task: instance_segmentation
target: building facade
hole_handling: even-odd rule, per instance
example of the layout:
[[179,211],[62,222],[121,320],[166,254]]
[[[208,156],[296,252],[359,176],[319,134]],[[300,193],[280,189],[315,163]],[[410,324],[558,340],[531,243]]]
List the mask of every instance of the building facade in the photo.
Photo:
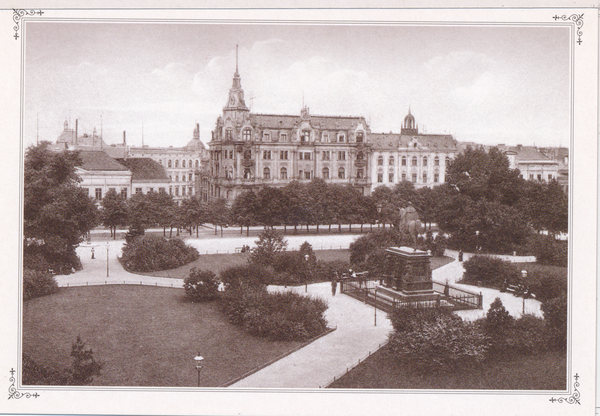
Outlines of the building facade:
[[458,154],[458,142],[450,135],[440,135],[419,133],[415,118],[409,111],[403,122],[400,134],[389,133],[371,134],[368,139],[372,145],[372,161],[371,166],[372,190],[381,185],[392,186],[403,181],[411,181],[416,188],[436,186],[445,182],[446,165]]
[[559,162],[547,156],[533,146],[524,146],[520,145],[514,146],[510,146],[498,145],[498,148],[505,153],[508,158],[510,168],[515,169],[519,169],[522,178],[529,180],[535,180],[548,182],[559,179]]
[[210,157],[209,198],[224,198],[230,201],[246,190],[256,191],[265,186],[282,187],[294,180],[302,182],[322,177],[326,182],[356,186],[362,193],[367,194],[371,187],[370,165],[371,147],[367,140],[370,130],[364,117],[319,116],[310,114],[308,107],[302,108],[300,115],[255,114],[250,112],[244,101],[244,95],[239,74],[236,68],[227,103],[218,119],[209,144]]
[[199,126],[197,123],[193,137],[184,147],[150,147],[146,146],[136,147],[129,147],[128,152],[128,157],[145,158],[149,158],[157,162],[165,169],[167,176],[170,180],[167,191],[177,202],[192,196],[200,198],[203,193],[207,193],[201,191],[201,178],[203,170],[208,170],[208,152],[204,145],[200,140],[199,133]]

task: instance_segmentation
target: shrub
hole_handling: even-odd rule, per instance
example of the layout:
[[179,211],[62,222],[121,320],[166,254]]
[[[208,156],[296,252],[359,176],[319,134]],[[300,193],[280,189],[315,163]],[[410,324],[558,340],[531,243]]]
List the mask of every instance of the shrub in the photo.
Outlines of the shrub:
[[27,354],[23,353],[22,358],[22,385],[70,385],[70,376],[68,372],[64,370],[57,370],[53,368],[45,366],[36,362],[30,357]]
[[567,294],[568,290],[568,272],[566,268],[562,268],[547,266],[524,265],[524,268],[528,270],[527,283],[537,299],[543,302]]
[[283,234],[276,230],[272,229],[266,229],[260,233],[259,238],[255,243],[256,247],[252,249],[249,262],[255,264],[260,265],[265,267],[273,265],[274,259],[277,254],[285,251],[287,246],[287,241],[284,239]]
[[292,292],[276,293],[269,293],[262,288],[244,289],[227,289],[221,301],[221,307],[232,324],[240,325],[251,334],[281,341],[302,340],[309,339],[323,332],[326,328],[326,322],[323,315],[328,305],[322,300],[309,298]]
[[176,239],[169,239],[162,237],[151,235],[145,235],[136,238],[124,245],[121,260],[123,265],[127,270],[141,272],[146,272],[163,270],[176,268],[188,263],[198,258],[199,254],[196,249],[185,244],[182,240]]
[[412,245],[412,238],[406,233],[402,233],[395,229],[384,229],[372,232],[355,240],[350,246],[350,263],[355,266],[366,261],[368,263],[369,261],[369,257],[379,249],[383,249],[393,246],[408,246]]
[[103,366],[103,363],[94,359],[92,348],[86,348],[85,344],[78,335],[76,341],[72,344],[71,355],[73,359],[72,367],[70,372],[71,380],[70,384],[77,385],[85,385],[90,383],[93,381],[93,377],[97,375],[101,375],[100,372]]
[[38,297],[58,292],[59,288],[55,279],[49,272],[33,270],[26,268],[23,271],[23,299],[27,300]]
[[549,343],[550,346],[561,350],[565,350],[567,345],[567,319],[568,303],[566,293],[556,298],[548,300],[542,303],[541,308],[543,312],[546,326],[546,331]]
[[465,283],[474,284],[480,282],[485,286],[501,286],[505,281],[510,284],[520,283],[520,271],[516,266],[509,262],[497,258],[484,256],[474,256],[463,263],[465,270],[462,281]]
[[410,325],[402,332],[396,330],[391,333],[388,344],[388,349],[397,359],[420,372],[435,372],[452,371],[462,368],[478,367],[484,359],[487,348],[487,343],[485,335],[477,325],[473,323],[464,322],[456,316],[446,313],[438,313],[429,311],[430,316],[423,320],[413,319]]
[[189,276],[184,279],[184,289],[187,297],[193,301],[207,301],[215,299],[218,295],[218,280],[212,271],[207,271],[197,270],[195,267],[191,269]]
[[274,281],[276,277],[275,273],[272,267],[266,267],[255,264],[245,264],[247,265],[229,267],[220,273],[220,279],[229,289],[248,288],[259,287]]
[[292,252],[285,252],[279,253],[274,257],[273,268],[278,275],[276,280],[281,281],[283,276],[287,279],[287,284],[302,283],[310,279],[310,272],[309,265],[305,259],[303,253],[299,251]]
[[422,322],[435,322],[435,321],[439,315],[448,315],[452,319],[461,320],[458,316],[454,315],[450,310],[442,308],[429,308],[408,307],[404,308],[397,308],[387,315],[395,331],[402,333],[417,330]]
[[568,243],[565,241],[557,241],[553,236],[534,234],[527,240],[527,250],[536,257],[536,261],[540,264],[567,267],[568,263]]

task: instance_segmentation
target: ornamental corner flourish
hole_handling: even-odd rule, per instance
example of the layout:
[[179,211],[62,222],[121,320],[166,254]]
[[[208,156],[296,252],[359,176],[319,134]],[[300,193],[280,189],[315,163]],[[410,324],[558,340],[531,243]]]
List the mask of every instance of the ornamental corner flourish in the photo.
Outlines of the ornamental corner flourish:
[[21,20],[24,16],[33,15],[38,15],[40,16],[44,14],[44,12],[40,10],[13,9],[13,21],[15,22],[15,26],[12,29],[16,32],[13,36],[15,40],[19,40],[19,29],[20,29],[19,25]]
[[548,400],[553,403],[561,403],[576,404],[574,403],[581,405],[580,400],[580,393],[577,388],[577,387],[581,386],[578,380],[580,376],[577,373],[573,376],[575,380],[573,393],[568,397],[561,397],[557,398],[553,397],[552,398]]
[[556,15],[552,17],[556,21],[560,20],[565,21],[570,21],[574,22],[577,29],[576,32],[578,38],[577,42],[580,46],[583,41],[581,37],[583,34],[582,27],[584,23],[583,19],[584,13],[580,14],[573,14],[569,16],[563,15],[562,16]]
[[11,384],[8,389],[8,400],[12,399],[29,398],[37,398],[40,396],[36,391],[35,393],[23,392],[18,391],[15,385],[16,380],[14,375],[16,371],[12,367],[10,371],[11,377],[10,375],[9,381]]

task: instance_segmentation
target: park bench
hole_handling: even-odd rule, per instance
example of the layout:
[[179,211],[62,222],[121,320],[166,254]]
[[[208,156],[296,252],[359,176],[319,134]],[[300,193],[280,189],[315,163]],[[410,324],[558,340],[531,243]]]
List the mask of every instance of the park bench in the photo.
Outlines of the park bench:
[[235,253],[241,253],[243,249],[243,247],[236,247],[235,249]]
[[528,298],[530,297],[535,298],[535,295],[531,292],[529,288],[522,285],[519,285],[505,284],[501,290],[500,291],[502,292],[506,292],[514,294],[516,296],[521,297]]

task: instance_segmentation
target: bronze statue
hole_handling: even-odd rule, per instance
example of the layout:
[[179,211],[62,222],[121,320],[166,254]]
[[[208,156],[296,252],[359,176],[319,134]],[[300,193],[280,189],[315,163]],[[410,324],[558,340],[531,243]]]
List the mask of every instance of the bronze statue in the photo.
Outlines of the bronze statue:
[[411,236],[413,240],[413,247],[416,251],[417,243],[417,236],[424,231],[423,225],[419,219],[418,213],[414,207],[410,201],[407,208],[400,208],[400,232],[408,232]]

